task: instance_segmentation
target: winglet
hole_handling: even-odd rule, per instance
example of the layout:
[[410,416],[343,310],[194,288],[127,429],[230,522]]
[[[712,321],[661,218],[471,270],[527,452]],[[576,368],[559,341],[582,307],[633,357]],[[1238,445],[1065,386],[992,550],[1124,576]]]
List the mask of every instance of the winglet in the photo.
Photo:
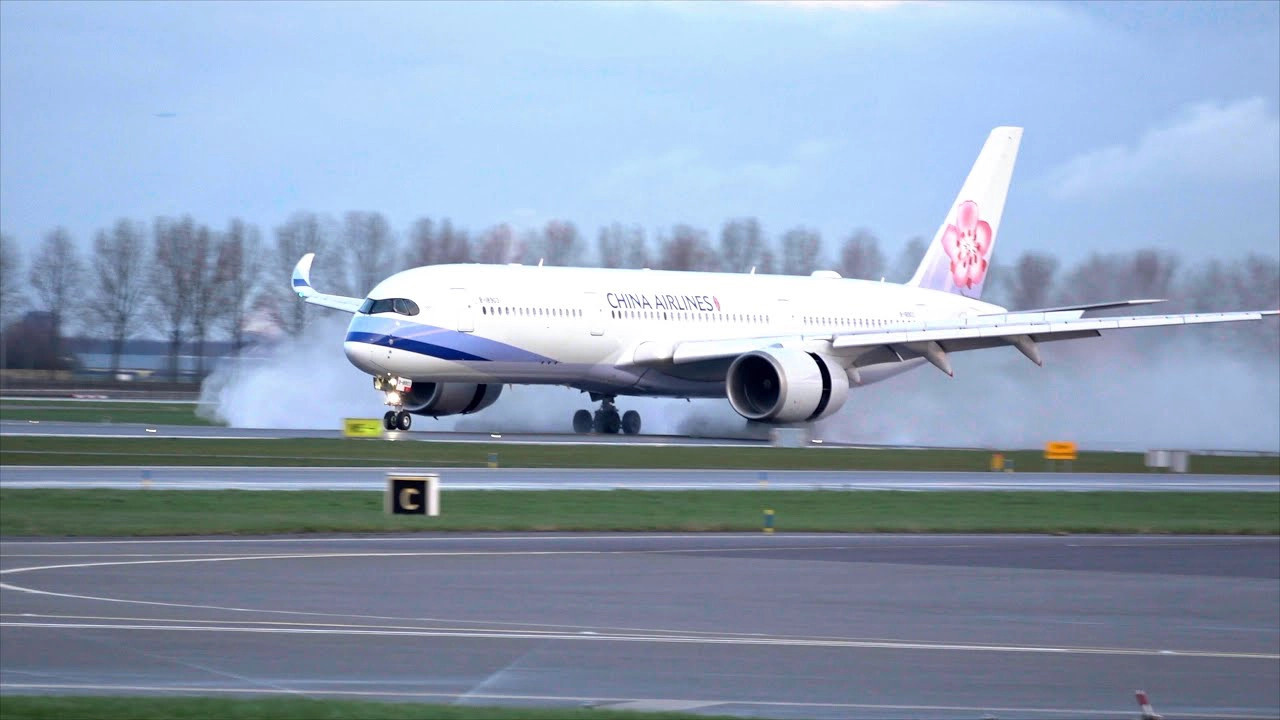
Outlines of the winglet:
[[299,260],[294,269],[292,275],[292,285],[293,289],[298,295],[304,299],[317,293],[310,282],[310,277],[311,267],[315,257],[315,253],[307,253]]
[[291,283],[293,291],[305,302],[351,313],[357,312],[363,303],[363,299],[324,294],[317,291],[310,282],[311,267],[315,257],[315,253],[307,253],[298,262],[293,270]]

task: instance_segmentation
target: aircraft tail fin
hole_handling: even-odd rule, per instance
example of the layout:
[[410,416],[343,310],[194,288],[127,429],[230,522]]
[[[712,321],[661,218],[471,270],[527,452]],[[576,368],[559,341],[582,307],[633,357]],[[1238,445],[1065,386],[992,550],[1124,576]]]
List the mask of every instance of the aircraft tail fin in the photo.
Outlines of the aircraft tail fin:
[[922,261],[908,284],[962,295],[975,298],[980,297],[994,247],[1023,131],[1021,127],[998,127],[991,132],[949,212],[939,228]]

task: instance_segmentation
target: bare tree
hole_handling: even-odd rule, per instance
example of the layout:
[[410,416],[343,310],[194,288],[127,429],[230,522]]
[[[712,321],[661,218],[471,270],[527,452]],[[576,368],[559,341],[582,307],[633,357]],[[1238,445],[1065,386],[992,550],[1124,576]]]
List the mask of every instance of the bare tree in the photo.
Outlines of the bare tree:
[[192,320],[195,282],[192,268],[198,261],[196,257],[196,227],[190,216],[178,219],[158,217],[154,225],[153,253],[149,288],[154,307],[158,313],[164,330],[168,336],[169,375],[174,381],[180,373],[179,356],[184,338]]
[[[192,235],[193,245],[190,256],[191,264],[189,268],[191,293],[191,334],[195,343],[196,375],[202,378],[205,372],[205,347],[209,333],[213,327],[219,324],[227,310],[222,296],[223,290],[219,285],[217,248],[219,241],[215,233],[204,224],[196,224]],[[184,218],[184,222],[189,222],[189,218]]]
[[906,283],[911,279],[924,256],[928,245],[922,237],[917,236],[910,239],[902,249],[894,265],[892,273],[888,279],[893,282]]
[[24,306],[22,289],[20,285],[21,259],[20,249],[14,239],[6,234],[0,234],[0,370],[8,367],[6,328],[16,320]]
[[396,262],[397,253],[396,240],[385,217],[379,212],[353,212],[346,213],[343,229],[343,239],[348,257],[350,280],[348,286],[354,293],[362,296],[366,294],[379,282],[391,274]]
[[[1274,309],[1280,306],[1280,259],[1254,254],[1250,254],[1240,262],[1240,268],[1234,283],[1237,296],[1238,307],[1242,309]],[[1272,322],[1271,327],[1276,328],[1276,324]]]
[[1176,273],[1180,263],[1179,259],[1170,252],[1156,249],[1143,249],[1136,252],[1131,262],[1134,290],[1139,297],[1160,298],[1168,298],[1171,294]]
[[[1275,308],[1280,306],[1280,260],[1255,254],[1251,254],[1240,260],[1225,262],[1216,259],[1192,268],[1173,293],[1178,297],[1186,300],[1184,309],[1193,312],[1207,312]],[[1263,356],[1273,358],[1280,354],[1280,325],[1270,323],[1234,323],[1209,326],[1197,329],[1209,341],[1221,347],[1244,348]]]
[[295,335],[302,331],[311,317],[308,307],[295,296],[289,281],[294,266],[303,255],[310,252],[316,253],[317,258],[313,272],[313,280],[326,288],[331,286],[335,289],[325,291],[340,294],[346,290],[341,281],[341,273],[326,274],[324,270],[330,261],[326,252],[333,234],[331,223],[311,212],[297,212],[285,224],[275,229],[275,251],[269,275],[266,280],[270,289],[280,300],[279,322],[282,329],[287,333]]
[[581,264],[584,251],[584,244],[576,226],[569,222],[560,220],[552,220],[547,223],[541,232],[529,231],[523,234],[522,239],[520,256],[525,264],[535,264],[540,262],[547,265],[562,266],[576,266]]
[[749,272],[753,267],[759,268],[761,254],[766,250],[767,241],[757,218],[737,218],[725,222],[721,228],[720,239],[720,269],[726,272],[739,273]]
[[445,218],[441,224],[438,242],[441,262],[446,263],[472,263],[472,244],[469,232],[463,228],[455,228],[449,219]]
[[46,235],[32,263],[29,275],[29,283],[39,297],[44,309],[50,313],[53,338],[53,354],[55,358],[61,357],[61,341],[64,330],[64,313],[79,285],[83,274],[83,267],[79,251],[66,228],[58,227]]
[[787,231],[782,238],[782,274],[787,275],[807,275],[817,269],[821,261],[821,237],[818,232],[807,228],[799,227]]
[[260,233],[257,227],[236,218],[231,220],[227,230],[218,244],[216,276],[218,280],[219,296],[225,311],[222,316],[230,336],[233,352],[238,357],[244,346],[244,332],[250,314],[258,301],[265,267],[265,260]]
[[625,230],[621,224],[616,222],[599,229],[597,237],[598,266],[606,268],[621,268],[625,266],[626,244]]
[[600,266],[608,268],[642,268],[648,266],[649,260],[644,229],[638,225],[625,226],[616,222],[600,229],[597,240],[597,244]]
[[146,229],[142,223],[121,218],[117,221],[110,232],[103,230],[97,231],[93,246],[91,290],[94,299],[90,305],[90,313],[109,334],[111,358],[111,371],[113,376],[120,370],[120,358],[126,341],[136,328],[146,299]]
[[406,253],[406,266],[411,267],[450,263],[467,263],[472,261],[472,250],[470,236],[465,229],[456,229],[448,218],[442,220],[438,228],[430,218],[423,217],[416,221],[409,232]]
[[436,233],[434,221],[428,217],[422,217],[414,222],[407,235],[404,266],[409,267],[418,267],[438,264],[440,260],[439,244]]
[[1163,250],[1145,249],[1129,255],[1117,254],[1094,254],[1072,269],[1060,285],[1059,302],[1066,304],[1104,300],[1171,297],[1175,275],[1179,263],[1177,257]]
[[634,225],[627,232],[628,237],[626,241],[624,267],[636,269],[649,268],[652,263],[649,251],[646,232],[640,225]]
[[477,258],[479,263],[498,264],[510,262],[515,252],[513,233],[509,225],[501,224],[488,229],[481,238]]
[[672,236],[661,243],[660,268],[667,270],[700,271],[714,269],[718,264],[705,232],[687,225],[678,225],[673,228]]
[[554,220],[547,223],[543,233],[547,264],[558,266],[581,266],[584,252],[584,243],[578,230],[572,222]]
[[20,248],[12,236],[5,234],[0,234],[0,325],[11,321],[21,309],[23,297],[20,276],[22,260]]
[[1025,252],[1019,257],[1007,279],[1009,308],[1023,310],[1050,307],[1054,294],[1054,277],[1058,267],[1058,260],[1051,255],[1035,252]]
[[885,258],[879,247],[877,237],[867,228],[859,228],[847,238],[841,250],[841,260],[839,270],[842,277],[873,280],[878,280],[884,277],[885,269]]
[[777,259],[775,251],[770,247],[766,246],[761,252],[756,271],[759,274],[774,274],[777,270]]

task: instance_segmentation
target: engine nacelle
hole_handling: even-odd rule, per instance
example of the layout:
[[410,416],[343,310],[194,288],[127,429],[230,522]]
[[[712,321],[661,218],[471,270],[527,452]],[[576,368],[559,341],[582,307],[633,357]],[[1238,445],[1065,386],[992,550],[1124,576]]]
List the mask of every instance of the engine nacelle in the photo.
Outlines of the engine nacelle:
[[726,375],[727,396],[733,409],[748,420],[776,424],[811,421],[830,415],[841,408],[848,397],[849,383],[847,372],[835,362],[821,355],[793,349],[774,348],[749,352],[735,359]]
[[446,383],[415,382],[407,392],[403,394],[404,409],[415,414],[436,417],[458,414],[468,414],[477,412],[493,404],[501,394],[502,384]]

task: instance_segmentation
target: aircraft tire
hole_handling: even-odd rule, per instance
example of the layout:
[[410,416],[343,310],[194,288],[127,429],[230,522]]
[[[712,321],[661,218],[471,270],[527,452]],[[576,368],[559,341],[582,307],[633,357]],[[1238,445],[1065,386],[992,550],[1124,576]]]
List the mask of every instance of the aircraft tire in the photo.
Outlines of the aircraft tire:
[[597,410],[594,416],[593,427],[594,432],[602,434],[617,434],[621,428],[621,422],[619,414],[613,410],[602,410]]
[[401,411],[396,414],[395,421],[396,430],[407,431],[411,428],[412,422],[412,416],[407,412]]
[[632,435],[639,433],[641,428],[641,418],[639,412],[632,410],[628,410],[621,416],[621,428],[624,433]]
[[383,417],[383,428],[388,431],[396,429],[396,413],[393,411],[387,411]]
[[576,433],[584,434],[592,432],[593,421],[591,412],[587,410],[578,410],[573,417],[573,428]]

